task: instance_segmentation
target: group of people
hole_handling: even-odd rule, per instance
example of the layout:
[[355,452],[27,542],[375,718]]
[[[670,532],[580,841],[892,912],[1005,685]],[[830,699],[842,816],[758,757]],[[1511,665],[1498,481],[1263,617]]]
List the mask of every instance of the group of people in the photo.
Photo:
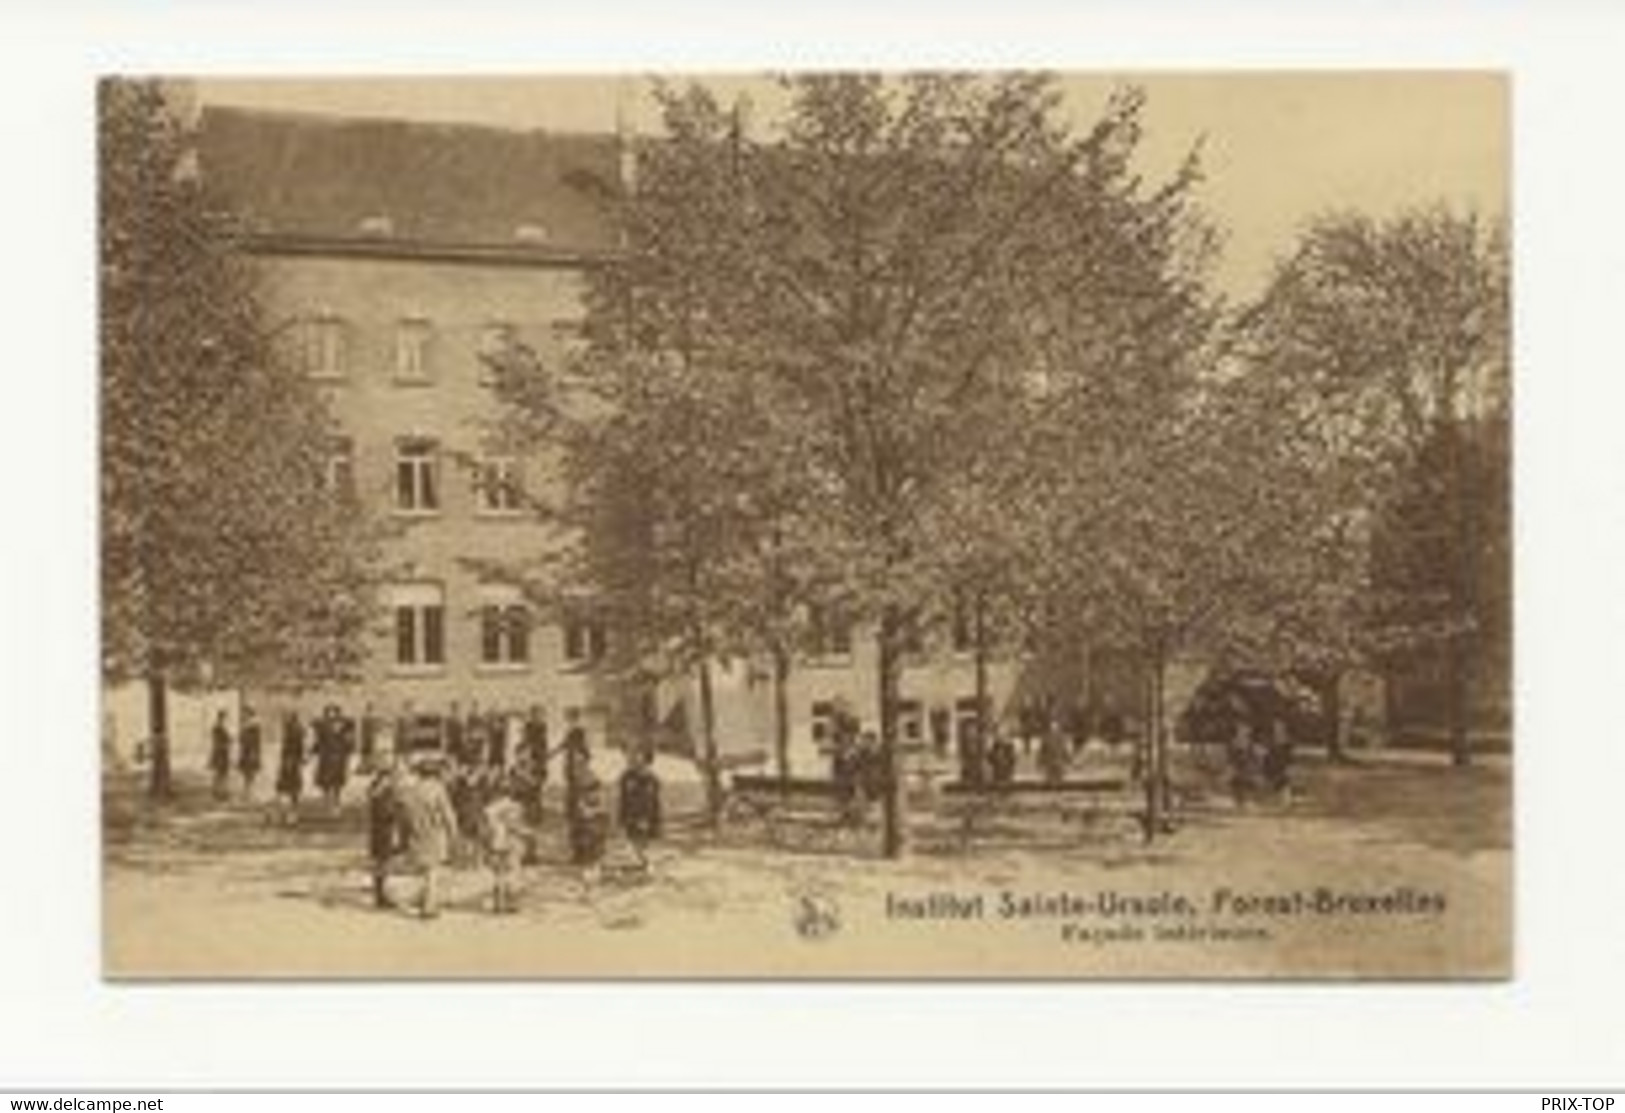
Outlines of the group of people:
[[[369,706],[358,720],[345,715],[337,705],[331,704],[307,723],[297,710],[290,709],[282,716],[280,742],[276,757],[274,789],[278,819],[295,823],[306,786],[307,766],[313,766],[313,784],[330,809],[337,810],[358,756],[363,773],[371,770],[378,748],[382,725]],[[229,800],[233,771],[239,776],[241,798],[253,801],[257,782],[264,765],[264,732],[255,707],[244,704],[236,737],[231,732],[227,711],[219,711],[211,728],[208,764],[215,798]]]
[[[393,721],[376,714],[369,702],[357,716],[348,713],[331,703],[309,720],[294,707],[281,714],[279,743],[275,757],[274,799],[279,817],[294,823],[307,789],[307,777],[330,809],[336,811],[355,771],[364,776],[374,772],[380,752],[440,749],[461,767],[509,767],[509,738],[515,716],[507,712],[482,712],[474,704],[465,716],[454,702],[445,716],[419,715],[407,704]],[[211,730],[208,762],[216,798],[224,800],[232,796],[232,773],[238,774],[242,799],[253,800],[265,759],[265,734],[255,707],[244,704],[236,737],[231,732],[227,711],[218,712]],[[520,723],[518,733],[526,747],[546,749],[546,721],[539,707],[533,707]]]
[[1264,715],[1250,715],[1244,720],[1238,720],[1226,742],[1226,758],[1229,766],[1231,796],[1239,807],[1262,795],[1284,798],[1289,794],[1289,771],[1292,759],[1292,739],[1284,722]]
[[1032,754],[1039,775],[1046,783],[1059,784],[1065,781],[1068,772],[1081,751],[1081,745],[1055,727],[1018,735],[1020,747],[1016,739],[992,724],[985,740],[979,724],[973,719],[960,724],[957,758],[960,783],[972,789],[998,789],[1008,787],[1015,782],[1018,765],[1023,753]]
[[[1089,735],[1082,712],[1060,717],[1041,707],[1023,709],[1011,733],[990,720],[985,737],[979,720],[967,716],[959,722],[954,756],[959,782],[968,788],[995,790],[1013,785],[1023,756],[1030,756],[1040,777],[1048,783],[1062,784]],[[847,821],[860,824],[874,801],[881,799],[895,774],[875,731],[864,729],[850,709],[838,704],[833,713],[831,728],[831,775]],[[1122,715],[1107,711],[1100,719],[1101,738],[1114,750],[1127,738]],[[931,716],[932,747],[942,757],[948,753],[949,718],[946,709],[938,709]]]
[[[492,876],[492,910],[509,913],[517,908],[515,880],[520,866],[540,862],[549,771],[555,757],[562,761],[564,822],[570,862],[591,871],[604,857],[613,830],[604,785],[595,770],[586,728],[577,709],[568,709],[562,744],[551,749],[545,712],[534,705],[521,717],[471,707],[465,715],[454,701],[444,716],[416,714],[408,704],[392,722],[374,714],[371,703],[353,718],[333,703],[307,722],[295,708],[283,712],[270,819],[283,824],[297,823],[308,771],[328,810],[337,815],[353,773],[366,777],[367,835],[375,904],[389,908],[388,877],[404,868],[422,878],[418,909],[428,916],[438,913],[443,869],[487,868]],[[242,797],[252,801],[265,754],[264,732],[255,708],[244,704],[235,738],[225,711],[218,713],[210,734],[209,763],[216,799],[230,799],[232,772],[238,773]],[[661,787],[648,749],[630,746],[617,786],[615,820],[641,864],[646,846],[662,835]]]
[[[543,802],[551,757],[539,714],[528,717],[512,764],[466,745],[389,754],[377,767],[368,790],[368,844],[375,906],[394,908],[388,878],[402,869],[421,878],[416,904],[419,914],[430,918],[440,913],[440,879],[445,868],[489,870],[492,911],[507,914],[518,910],[517,879],[521,866],[540,862],[544,815]],[[563,743],[564,816],[570,861],[590,875],[603,859],[611,832],[603,783],[595,771],[585,729],[573,711]],[[620,829],[640,864],[646,863],[645,847],[662,836],[661,786],[648,750],[630,747],[618,785],[616,816]]]
[[849,826],[862,826],[866,821],[873,805],[885,799],[895,771],[874,730],[862,730],[860,723],[849,711],[842,709],[835,716],[833,727],[833,747],[831,751],[831,773],[842,822]]

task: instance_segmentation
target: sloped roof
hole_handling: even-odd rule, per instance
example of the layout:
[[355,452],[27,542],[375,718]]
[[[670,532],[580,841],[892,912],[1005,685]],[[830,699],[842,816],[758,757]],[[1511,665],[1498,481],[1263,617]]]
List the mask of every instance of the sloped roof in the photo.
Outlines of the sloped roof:
[[531,247],[597,252],[612,245],[602,202],[618,180],[618,145],[615,136],[508,130],[485,126],[346,117],[211,107],[201,113],[198,140],[201,172],[257,234],[336,240],[379,238],[426,246]]

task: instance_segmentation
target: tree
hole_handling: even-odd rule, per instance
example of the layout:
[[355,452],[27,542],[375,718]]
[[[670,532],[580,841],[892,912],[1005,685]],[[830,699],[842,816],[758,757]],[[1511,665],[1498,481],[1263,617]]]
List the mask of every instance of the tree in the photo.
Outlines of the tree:
[[1076,135],[1062,117],[1058,89],[1041,74],[998,77],[821,75],[788,80],[789,107],[779,140],[762,144],[713,122],[708,142],[730,156],[727,192],[707,209],[738,237],[703,309],[719,364],[747,377],[771,398],[776,431],[797,446],[798,467],[823,508],[815,532],[841,558],[841,591],[876,634],[881,744],[892,771],[885,807],[885,852],[901,851],[904,827],[896,742],[897,687],[908,618],[924,605],[968,588],[985,595],[991,560],[972,545],[958,562],[943,559],[965,535],[966,519],[953,508],[967,475],[1020,472],[1024,445],[1006,417],[1034,390],[1034,373],[1066,343],[1139,347],[1120,361],[1142,370],[1158,362],[1179,320],[1158,320],[1193,175],[1184,172],[1162,189],[1146,190],[1131,168],[1143,98],[1131,91],[1118,96],[1091,130]]
[[[1447,716],[1454,762],[1470,761],[1469,710],[1483,632],[1494,623],[1486,608],[1505,588],[1484,593],[1479,565],[1489,531],[1506,529],[1486,519],[1485,509],[1505,500],[1505,475],[1480,474],[1475,431],[1502,424],[1509,399],[1509,268],[1505,232],[1498,221],[1435,207],[1401,213],[1385,222],[1357,214],[1333,214],[1311,224],[1244,321],[1257,366],[1291,388],[1292,407],[1316,427],[1326,455],[1351,475],[1348,514],[1387,525],[1386,575],[1371,581],[1377,621],[1366,630],[1376,644],[1389,647],[1430,644],[1444,653],[1448,678]],[[1430,581],[1396,573],[1418,562],[1394,551],[1396,512],[1404,501],[1411,521],[1433,522],[1434,566],[1449,569]]]
[[532,450],[555,453],[565,481],[536,507],[566,538],[556,560],[530,575],[531,588],[545,601],[562,593],[590,594],[616,629],[616,671],[649,683],[674,675],[693,675],[699,695],[698,761],[705,775],[711,816],[717,818],[721,798],[711,671],[719,661],[765,655],[772,660],[777,713],[775,750],[781,775],[788,775],[788,714],[785,694],[791,662],[804,628],[818,561],[835,558],[827,546],[814,543],[817,498],[795,466],[800,445],[793,416],[769,384],[741,363],[740,342],[723,331],[726,307],[743,272],[745,208],[740,204],[739,119],[698,90],[660,90],[669,139],[641,153],[636,194],[596,182],[621,234],[622,250],[591,274],[586,292],[588,348],[577,357],[544,364],[532,351],[514,350],[497,363],[496,389],[506,405],[502,426]]
[[367,617],[365,542],[352,507],[323,486],[333,426],[308,381],[285,367],[276,338],[261,313],[252,266],[234,250],[232,221],[195,173],[187,129],[170,112],[158,83],[107,79],[99,88],[99,132],[103,676],[111,682],[141,676],[149,682],[154,752],[151,789],[159,797],[170,792],[165,694],[166,685],[236,684],[289,685],[341,677],[357,662]]
[[[787,79],[788,110],[771,136],[752,135],[739,105],[727,110],[701,87],[661,91],[666,136],[643,150],[636,193],[614,196],[623,248],[590,285],[587,355],[552,374],[517,373],[506,391],[520,422],[566,443],[575,494],[588,501],[612,498],[603,477],[622,467],[633,473],[642,513],[666,527],[639,550],[637,621],[658,641],[682,640],[691,661],[767,648],[784,668],[812,605],[830,601],[875,632],[881,744],[891,772],[884,808],[884,852],[900,853],[905,829],[896,724],[901,657],[914,614],[965,594],[1013,615],[1031,594],[1029,579],[1010,574],[1022,549],[1019,515],[991,511],[1026,483],[1079,485],[1060,458],[1038,465],[1023,422],[1046,412],[1048,380],[1097,428],[1126,427],[1169,378],[1182,376],[1212,317],[1198,272],[1212,242],[1189,208],[1194,162],[1154,189],[1132,170],[1144,97],[1128,89],[1081,135],[1064,120],[1057,85],[1044,75],[879,77],[836,74]],[[601,586],[621,579],[617,555],[587,555],[582,570]],[[1048,420],[1037,438],[1045,452],[1072,443]],[[647,567],[656,552],[674,557],[671,571]],[[1111,488],[1105,472],[1091,477],[1094,496]]]

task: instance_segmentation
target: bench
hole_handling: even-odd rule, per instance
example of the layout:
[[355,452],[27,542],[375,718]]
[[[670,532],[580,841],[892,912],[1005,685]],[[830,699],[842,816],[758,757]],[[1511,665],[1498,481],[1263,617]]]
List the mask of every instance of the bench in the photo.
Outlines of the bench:
[[962,843],[967,843],[975,836],[979,822],[995,815],[1018,812],[1023,802],[1053,805],[1062,817],[1093,825],[1105,816],[1129,816],[1143,829],[1146,823],[1143,794],[1139,785],[1127,776],[1072,777],[1058,781],[1020,778],[999,785],[989,781],[977,785],[955,779],[939,786],[943,799],[960,818],[959,836]]
[[780,777],[776,775],[735,773],[730,780],[725,818],[732,823],[760,822],[765,826],[770,842],[782,844],[788,823],[801,830],[821,828],[833,833],[851,829],[845,824],[836,784],[832,779],[813,777]]

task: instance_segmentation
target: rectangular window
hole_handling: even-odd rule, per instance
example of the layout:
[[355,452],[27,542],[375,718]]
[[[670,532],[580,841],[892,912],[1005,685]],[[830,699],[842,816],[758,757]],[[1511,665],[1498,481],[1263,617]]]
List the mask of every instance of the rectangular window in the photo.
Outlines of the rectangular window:
[[918,700],[900,700],[897,706],[897,727],[899,739],[908,744],[917,744],[923,741],[923,723],[922,706]]
[[814,743],[820,747],[827,747],[834,743],[834,727],[836,708],[834,701],[817,701],[811,704],[811,733]]
[[601,660],[605,655],[607,644],[604,627],[598,620],[578,615],[566,618],[564,625],[564,658],[567,664],[577,666],[590,665]]
[[492,321],[482,327],[479,338],[477,356],[479,370],[478,380],[481,384],[488,385],[495,381],[495,369],[518,343],[517,329],[513,324],[503,321]]
[[397,446],[396,485],[396,507],[399,511],[417,513],[431,513],[438,510],[437,456],[435,442],[419,439],[400,441]]
[[520,597],[517,589],[507,585],[491,585],[481,590],[484,600],[480,610],[481,664],[489,666],[512,666],[528,664],[530,657],[530,614]]
[[977,711],[978,702],[975,696],[961,698],[955,701],[955,716],[958,736],[962,739],[975,730],[978,719]]
[[813,607],[810,625],[810,654],[816,658],[831,658],[850,657],[852,650],[852,624],[841,608],[833,606]]
[[519,463],[516,459],[509,457],[487,457],[477,464],[477,488],[478,504],[482,513],[493,515],[509,515],[518,513],[521,508],[522,498]]
[[339,317],[323,313],[303,319],[296,327],[297,355],[302,372],[313,379],[338,379],[344,377],[344,323]]
[[419,659],[418,612],[414,606],[398,605],[395,609],[396,651],[396,663],[402,665],[416,665]]
[[393,587],[388,593],[394,616],[395,650],[395,663],[398,667],[414,669],[437,668],[445,665],[444,614],[443,588],[434,584],[410,584]]
[[444,619],[444,605],[435,605],[423,608],[423,664],[437,666],[445,664]]
[[430,322],[421,318],[406,318],[398,322],[396,332],[395,367],[395,377],[397,381],[407,383],[427,383],[431,381],[430,347],[431,335]]

